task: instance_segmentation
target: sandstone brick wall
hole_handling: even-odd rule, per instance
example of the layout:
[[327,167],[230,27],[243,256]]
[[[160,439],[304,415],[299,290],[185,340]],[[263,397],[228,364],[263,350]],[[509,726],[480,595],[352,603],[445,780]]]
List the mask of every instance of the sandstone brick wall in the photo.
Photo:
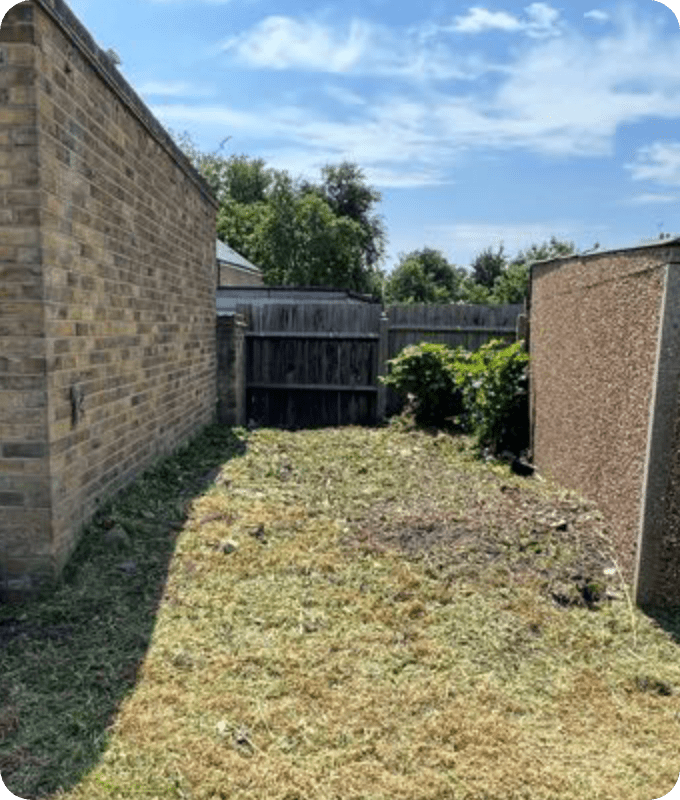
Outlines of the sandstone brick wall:
[[1,29],[0,104],[0,223],[2,227],[0,354],[0,557],[6,584],[57,576],[76,544],[78,531],[98,504],[143,470],[156,456],[167,453],[213,418],[215,411],[215,201],[165,132],[61,0],[34,0],[16,6],[5,18]]
[[639,527],[652,393],[654,381],[666,254],[663,246],[575,257],[535,265],[532,275],[530,319],[531,387],[534,462],[543,473],[598,503],[610,523],[613,544],[629,581],[633,576]]

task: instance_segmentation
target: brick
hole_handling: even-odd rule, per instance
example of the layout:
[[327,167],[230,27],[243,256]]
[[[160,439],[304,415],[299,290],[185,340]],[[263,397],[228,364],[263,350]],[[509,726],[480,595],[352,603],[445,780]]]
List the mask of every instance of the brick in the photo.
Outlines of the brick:
[[28,228],[19,228],[8,230],[3,232],[3,244],[7,246],[16,246],[18,247],[38,244],[40,239],[40,233],[36,226]]
[[43,458],[46,453],[46,446],[44,442],[17,442],[15,443],[6,443],[2,444],[1,453],[3,458],[8,459],[28,459]]
[[16,492],[0,491],[0,506],[20,507],[25,505],[25,499],[23,494]]
[[35,103],[36,99],[36,88],[33,86],[15,86],[9,91],[8,98],[8,102],[18,105],[30,105]]
[[0,28],[0,42],[13,43],[29,43],[33,44],[35,41],[35,33],[32,25],[17,25],[11,26],[3,24]]
[[36,124],[37,116],[37,110],[33,108],[16,108],[0,107],[0,125],[17,126],[31,126]]
[[12,132],[12,143],[18,147],[33,147],[38,145],[38,128],[32,126],[24,129],[17,127],[16,126]]

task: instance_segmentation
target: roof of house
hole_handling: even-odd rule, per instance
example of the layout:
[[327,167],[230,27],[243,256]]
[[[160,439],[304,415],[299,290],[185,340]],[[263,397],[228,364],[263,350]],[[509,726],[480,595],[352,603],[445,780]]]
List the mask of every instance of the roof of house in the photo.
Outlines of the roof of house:
[[225,243],[217,239],[216,244],[216,256],[218,261],[234,266],[251,271],[261,272],[260,268],[253,264]]

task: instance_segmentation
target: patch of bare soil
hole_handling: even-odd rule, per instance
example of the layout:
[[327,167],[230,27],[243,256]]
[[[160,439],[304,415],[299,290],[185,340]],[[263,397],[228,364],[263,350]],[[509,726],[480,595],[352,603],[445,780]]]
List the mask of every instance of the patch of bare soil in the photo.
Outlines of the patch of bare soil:
[[539,478],[519,478],[486,472],[482,484],[477,477],[458,474],[455,490],[465,511],[463,515],[415,496],[404,514],[402,497],[379,500],[355,520],[354,532],[348,536],[347,543],[365,550],[397,549],[413,559],[426,562],[430,574],[437,574],[445,581],[504,579],[524,583],[534,583],[559,606],[596,608],[607,600],[622,599],[631,577],[617,564],[608,539],[606,525],[595,505],[567,492],[542,487]]

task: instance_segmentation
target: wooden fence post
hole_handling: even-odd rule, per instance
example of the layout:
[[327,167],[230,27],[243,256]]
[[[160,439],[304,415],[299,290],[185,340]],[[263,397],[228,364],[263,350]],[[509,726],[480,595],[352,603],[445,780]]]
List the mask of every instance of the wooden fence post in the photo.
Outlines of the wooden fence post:
[[[377,376],[382,376],[387,374],[388,347],[389,325],[389,318],[387,313],[383,311],[380,316],[379,327],[378,358],[378,363]],[[377,416],[378,422],[384,420],[386,412],[387,388],[378,380],[377,407]]]

